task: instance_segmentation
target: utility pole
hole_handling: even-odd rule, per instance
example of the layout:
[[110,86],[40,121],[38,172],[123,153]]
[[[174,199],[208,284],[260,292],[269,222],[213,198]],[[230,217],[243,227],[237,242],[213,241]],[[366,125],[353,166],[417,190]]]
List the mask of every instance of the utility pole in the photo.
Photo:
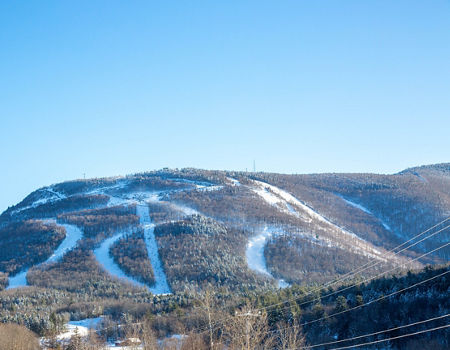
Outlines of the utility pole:
[[252,313],[249,309],[247,312],[237,313],[236,316],[241,317],[245,317],[246,325],[246,342],[247,350],[252,350],[250,347],[250,333],[251,329],[250,324],[250,317],[259,317],[261,316],[260,312],[256,313]]
[[87,174],[83,173],[83,178],[86,179],[86,175]]
[[253,171],[255,174],[256,170],[256,164],[254,159],[253,161]]

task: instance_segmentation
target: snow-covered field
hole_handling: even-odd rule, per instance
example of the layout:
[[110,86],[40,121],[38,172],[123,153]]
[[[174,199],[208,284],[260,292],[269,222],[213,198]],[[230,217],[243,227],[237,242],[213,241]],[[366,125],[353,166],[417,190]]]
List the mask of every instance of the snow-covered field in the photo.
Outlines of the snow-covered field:
[[[75,247],[78,241],[82,237],[83,233],[77,226],[66,224],[58,224],[66,228],[66,236],[62,242],[54,252],[43,264],[56,262],[67,252]],[[26,275],[29,269],[27,269],[14,276],[9,278],[9,284],[7,289],[11,289],[16,288],[27,286]],[[47,221],[56,222],[55,220],[45,220]]]

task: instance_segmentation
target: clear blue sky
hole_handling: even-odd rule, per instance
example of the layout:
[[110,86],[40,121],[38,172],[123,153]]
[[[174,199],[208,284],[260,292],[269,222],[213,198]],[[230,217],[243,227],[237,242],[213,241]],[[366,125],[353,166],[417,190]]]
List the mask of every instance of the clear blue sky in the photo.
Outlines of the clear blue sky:
[[360,1],[261,1],[0,1],[0,103],[1,133],[0,211],[13,204],[38,187],[74,178],[116,175],[166,167],[198,167],[212,169],[250,169],[255,158],[257,170],[293,173],[326,172],[396,172],[410,166],[450,161],[450,1],[398,1],[386,0]]

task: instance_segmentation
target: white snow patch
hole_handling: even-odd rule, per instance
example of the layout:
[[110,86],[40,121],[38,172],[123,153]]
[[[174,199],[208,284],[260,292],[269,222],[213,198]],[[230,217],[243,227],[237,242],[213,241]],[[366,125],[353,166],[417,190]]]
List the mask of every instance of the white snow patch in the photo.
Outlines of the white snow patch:
[[98,325],[102,320],[104,318],[100,317],[95,317],[97,318],[88,318],[76,321],[70,321],[67,323],[68,325],[79,326],[85,327],[89,329],[96,329]]
[[[74,225],[66,224],[57,224],[66,228],[66,236],[59,246],[49,258],[44,262],[42,264],[52,263],[57,261],[62,258],[65,253],[69,251],[75,247],[79,239],[81,239],[83,234],[79,228]],[[29,268],[14,276],[9,278],[9,283],[7,289],[11,289],[16,288],[23,287],[27,286],[26,276],[28,272]],[[45,222],[51,222],[56,223],[56,220],[45,220]]]
[[363,206],[359,204],[349,200],[339,195],[340,198],[345,202],[350,205],[376,218],[382,225],[386,230],[391,231],[392,231],[388,224],[386,224],[383,220],[378,217],[368,209]]
[[185,215],[188,216],[196,215],[200,215],[200,213],[196,210],[194,209],[181,204],[170,202],[170,204],[174,209],[179,211]]
[[128,282],[137,286],[148,288],[145,284],[125,274],[121,269],[114,261],[114,260],[110,255],[110,249],[113,244],[129,232],[122,232],[117,234],[112,237],[105,239],[100,246],[100,247],[94,250],[94,254],[97,260],[109,274],[118,278],[128,281]]
[[154,294],[167,294],[171,293],[167,280],[166,276],[163,269],[158,250],[156,239],[154,233],[154,229],[155,225],[151,221],[149,214],[149,210],[147,206],[140,205],[136,207],[136,214],[139,216],[141,225],[144,229],[144,236],[146,244],[148,255],[153,269],[155,280],[155,285],[149,289]]
[[288,288],[286,287],[290,287],[290,284],[285,281],[284,279],[280,279],[279,281],[278,279],[278,288],[283,289]]
[[233,186],[241,186],[241,184],[239,180],[229,177],[227,177],[227,180],[230,181]]
[[[270,277],[274,278],[269,271],[267,267],[266,261],[264,255],[264,250],[267,240],[278,232],[273,229],[269,229],[266,225],[261,233],[249,239],[247,246],[246,252],[246,256],[248,267],[252,270]],[[289,286],[283,279],[278,280],[278,284],[279,288],[285,288]]]
[[57,340],[62,341],[65,343],[69,342],[74,335],[75,335],[77,329],[77,331],[79,336],[83,338],[87,337],[89,334],[89,328],[83,326],[79,326],[68,324],[65,325],[66,331],[57,335]]
[[261,233],[249,239],[247,246],[246,253],[247,263],[250,269],[265,275],[272,277],[267,267],[266,262],[264,255],[264,248],[267,240],[272,236],[273,232],[266,227],[265,227]]
[[58,247],[54,252],[44,263],[51,263],[56,261],[63,257],[63,255],[75,247],[77,243],[83,236],[83,232],[77,226],[68,224],[61,224],[66,230],[66,236],[62,243]]
[[21,272],[17,274],[12,277],[9,277],[8,281],[9,283],[6,289],[12,289],[27,286],[27,282],[26,277],[27,274],[29,269],[27,268],[26,270]]
[[[351,249],[356,252],[365,256],[371,257],[386,261],[382,256],[381,252],[376,249],[369,243],[352,232],[346,230],[336,225],[314,210],[287,192],[277,187],[261,181],[253,180],[256,186],[250,188],[269,204],[275,206],[280,210],[304,219],[311,224],[314,218],[316,224],[322,224],[335,231],[350,238],[354,238],[357,242],[352,243]],[[309,218],[305,219],[305,215]]]

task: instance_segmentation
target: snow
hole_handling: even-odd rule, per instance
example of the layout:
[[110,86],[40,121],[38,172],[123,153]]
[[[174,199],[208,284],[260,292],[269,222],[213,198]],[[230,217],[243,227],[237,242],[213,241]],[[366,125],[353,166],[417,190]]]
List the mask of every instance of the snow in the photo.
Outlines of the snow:
[[350,249],[362,255],[386,261],[382,256],[382,253],[376,249],[369,243],[352,232],[346,230],[336,225],[314,210],[287,192],[277,187],[261,181],[253,180],[253,184],[257,185],[250,188],[261,197],[265,201],[269,204],[274,206],[280,210],[305,220],[306,222],[311,223],[315,220],[315,225],[319,224],[324,225],[333,232],[333,231],[353,239],[357,239],[357,242],[353,242]]
[[75,335],[75,331],[77,328],[78,335],[83,338],[88,336],[89,334],[89,330],[87,327],[68,324],[65,325],[66,331],[56,336],[59,341],[63,341],[68,342]]
[[52,195],[49,197],[44,197],[40,198],[32,203],[32,204],[15,210],[10,214],[16,214],[22,211],[38,207],[38,206],[51,202],[59,201],[59,200],[67,198],[68,197],[63,194],[59,193],[55,191],[50,187],[46,188],[44,188],[39,191],[42,193],[48,192]]
[[187,216],[196,215],[200,215],[200,213],[196,210],[187,206],[175,203],[170,203],[170,204],[174,209],[179,211],[185,215]]
[[[65,224],[59,224],[66,229],[66,236],[62,242],[50,257],[44,262],[42,264],[52,263],[58,261],[65,253],[69,251],[75,247],[79,239],[81,239],[83,234],[81,230],[77,227],[73,225]],[[26,276],[28,272],[29,268],[25,270],[14,276],[9,278],[9,286],[5,289],[11,289],[16,288],[23,287],[27,286]],[[45,222],[51,222],[56,223],[56,220],[45,220]]]
[[246,253],[247,263],[250,269],[265,275],[272,277],[267,267],[266,262],[264,255],[264,248],[267,240],[272,236],[273,232],[269,230],[266,226],[261,233],[249,239],[247,246]]
[[68,325],[79,326],[85,327],[89,329],[96,329],[98,325],[102,320],[104,318],[100,317],[96,317],[98,318],[88,318],[76,321],[70,321],[69,320]]
[[44,263],[51,263],[56,261],[60,259],[66,253],[75,247],[77,243],[83,236],[83,232],[77,226],[68,224],[61,224],[66,230],[66,236],[62,243],[58,247],[54,252]]
[[284,280],[285,279],[281,279],[279,280],[278,281],[278,288],[282,289],[286,288],[290,286],[291,285]]
[[61,341],[68,341],[75,335],[75,331],[77,328],[78,335],[81,337],[87,337],[89,334],[89,330],[93,329],[95,330],[102,319],[102,317],[95,318],[89,318],[77,321],[71,321],[65,324],[66,331],[58,335],[57,339]]
[[233,186],[241,186],[240,180],[239,182],[237,179],[236,179],[229,177],[227,177],[228,181],[230,181]]
[[[265,226],[261,233],[249,239],[247,246],[246,252],[246,256],[248,267],[252,270],[270,277],[274,278],[269,271],[267,267],[266,261],[264,255],[264,250],[267,240],[275,234],[276,234],[276,231]],[[278,283],[279,288],[285,288],[290,285],[281,279]]]
[[[109,248],[125,234],[120,233],[104,241],[99,248],[94,251],[94,255],[107,272],[114,276],[127,280],[131,283],[140,286],[148,288],[153,294],[158,295],[170,294],[171,291],[167,281],[158,252],[158,248],[154,232],[155,225],[151,221],[148,208],[147,203],[159,201],[159,198],[162,193],[175,192],[171,191],[158,192],[156,191],[140,191],[124,194],[120,197],[111,195],[107,205],[110,206],[136,204],[136,213],[139,217],[140,223],[144,230],[144,237],[148,254],[154,273],[155,281],[155,285],[150,287],[125,274],[109,255]],[[189,215],[200,214],[196,210],[177,203],[170,203],[171,206],[185,215]],[[196,184],[196,189],[211,188],[216,189],[217,186],[208,186],[211,184],[200,183],[190,180],[180,181],[183,179],[176,179],[177,181]]]
[[12,277],[9,277],[8,283],[9,281],[9,283],[6,289],[12,289],[27,286],[27,282],[26,277],[28,270],[27,268],[26,270],[19,273]]
[[[171,293],[166,276],[163,270],[161,261],[159,256],[157,244],[154,234],[154,225],[151,221],[149,214],[147,202],[157,202],[161,192],[149,191],[139,191],[125,194],[121,197],[110,196],[108,206],[136,204],[136,213],[139,217],[140,223],[144,230],[144,237],[146,244],[148,255],[154,272],[155,284],[153,287],[149,287],[136,279],[125,274],[109,254],[110,247],[126,233],[120,233],[104,241],[99,248],[94,251],[94,255],[107,272],[116,277],[126,280],[132,284],[147,288],[155,295],[167,294]],[[182,205],[172,204],[177,210],[179,210],[186,215],[196,214],[198,212]]]
[[257,193],[264,201],[271,205],[276,205],[281,202],[282,202],[280,198],[267,190],[271,187],[270,186],[258,181],[254,181],[258,184],[258,188],[252,188],[256,194]]
[[153,268],[155,280],[155,285],[149,289],[154,294],[167,294],[171,293],[167,280],[166,276],[164,272],[158,251],[158,247],[154,233],[154,229],[155,225],[151,221],[148,207],[145,205],[137,205],[136,208],[136,213],[139,217],[141,226],[144,228],[144,236],[148,254],[151,264]]
[[387,224],[381,219],[376,216],[370,210],[359,204],[349,200],[341,196],[338,196],[345,202],[350,205],[376,218],[382,225],[386,230],[391,231],[392,231],[388,224]]
[[130,283],[137,286],[148,288],[146,285],[131,277],[125,274],[118,265],[114,262],[113,258],[109,254],[111,246],[118,240],[129,232],[121,232],[103,241],[99,248],[94,250],[94,254],[97,260],[109,274],[118,278],[125,280]]
[[[58,343],[63,344],[68,344],[72,338],[77,333],[79,337],[84,338],[88,337],[90,329],[94,329],[95,330],[102,319],[102,317],[98,317],[96,318],[89,318],[77,321],[70,321],[64,325],[65,329],[64,331],[56,336]],[[49,341],[45,338],[41,338],[40,341],[43,349],[49,349],[45,346]]]

